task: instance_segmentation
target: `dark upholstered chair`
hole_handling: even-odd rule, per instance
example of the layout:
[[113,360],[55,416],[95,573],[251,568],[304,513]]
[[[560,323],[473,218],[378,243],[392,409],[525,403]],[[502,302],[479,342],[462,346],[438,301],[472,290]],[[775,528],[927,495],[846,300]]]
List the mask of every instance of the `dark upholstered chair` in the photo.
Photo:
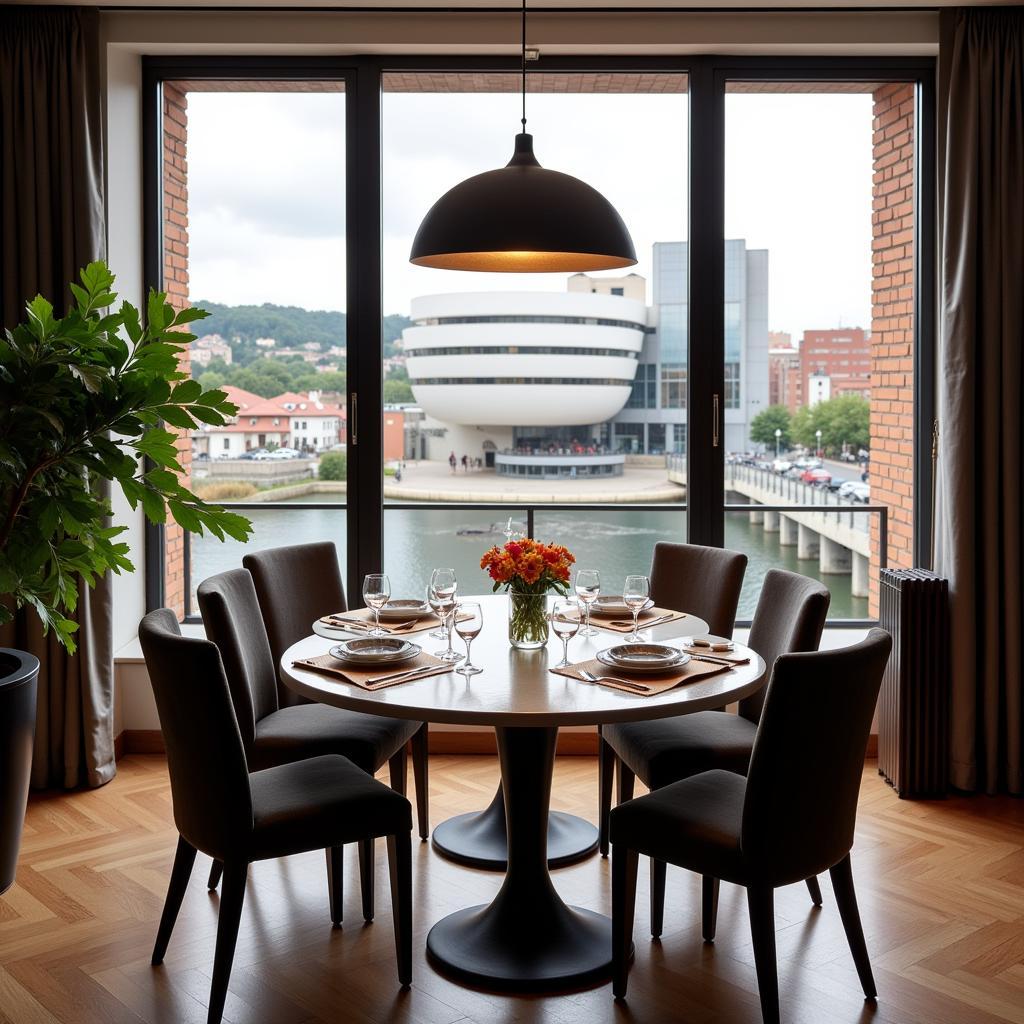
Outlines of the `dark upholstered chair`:
[[341,923],[342,881],[340,852],[344,844],[386,835],[390,861],[399,979],[403,986],[411,983],[411,807],[409,801],[339,755],[318,756],[251,773],[218,647],[206,640],[182,637],[174,614],[166,608],[147,614],[140,625],[139,636],[153,688],[166,747],[174,813],[179,838],[168,891],[152,956],[153,965],[162,963],[198,850],[224,864],[208,1022],[220,1022],[223,1012],[250,862],[326,848],[331,921]]
[[775,663],[754,743],[747,777],[721,769],[701,773],[619,806],[611,814],[613,894],[613,992],[617,998],[625,997],[632,938],[638,853],[696,871],[704,877],[703,934],[707,941],[713,939],[720,878],[746,887],[763,1021],[767,1024],[779,1022],[773,890],[829,870],[838,907],[865,996],[874,1000],[876,992],[856,901],[850,858],[866,745],[882,677],[892,644],[888,632],[874,628],[863,642],[842,650],[781,655]]
[[[220,651],[249,768],[254,771],[328,754],[342,755],[371,777],[382,765],[390,760],[392,788],[405,797],[406,768],[405,747],[419,723],[348,711],[314,703],[279,708],[277,700],[276,671],[252,577],[244,568],[221,573],[200,583],[197,594],[207,636]],[[364,918],[373,918],[373,839],[367,837],[359,846]],[[220,878],[220,864],[213,864],[208,887],[215,888]]]
[[[721,548],[678,543],[660,542],[655,545],[650,578],[652,598],[657,605],[694,614],[705,620],[712,635],[731,637],[747,563],[746,554]],[[616,749],[607,739],[613,727],[601,727],[599,746],[599,843],[602,856],[608,855],[608,824],[611,807],[613,779],[618,768],[621,789],[625,776]]]
[[[738,715],[710,711],[651,722],[630,723],[605,727],[603,739],[614,751],[618,759],[620,803],[632,797],[635,775],[652,791],[706,770],[721,769],[746,775],[766,689],[762,689],[740,702]],[[830,592],[819,582],[785,570],[771,569],[766,573],[747,644],[764,658],[769,676],[776,660],[781,654],[817,650],[830,602]],[[665,863],[654,860],[651,865],[651,933],[658,937],[662,931],[665,884]],[[809,877],[807,883],[814,905],[822,904],[817,878]]]
[[[276,548],[245,554],[242,566],[251,573],[265,626],[275,667],[279,667],[282,654],[297,641],[309,635],[312,623],[324,614],[345,611],[348,607],[334,543],[317,542]],[[411,723],[383,719],[396,734],[410,734],[419,834],[423,841],[429,837],[428,764],[428,728],[426,723]],[[406,759],[404,742],[394,755],[392,785],[405,794]],[[279,706],[283,708],[306,701],[283,684],[278,677]],[[367,717],[347,712],[353,720]]]

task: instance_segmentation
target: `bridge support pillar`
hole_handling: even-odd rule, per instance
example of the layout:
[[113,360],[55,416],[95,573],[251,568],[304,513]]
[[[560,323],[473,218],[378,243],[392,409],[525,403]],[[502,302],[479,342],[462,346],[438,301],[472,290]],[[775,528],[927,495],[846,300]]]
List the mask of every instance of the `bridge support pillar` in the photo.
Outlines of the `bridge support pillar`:
[[853,597],[864,598],[869,597],[869,557],[853,551],[852,568],[851,593]]
[[820,538],[820,554],[819,569],[822,574],[851,574],[853,552],[849,549],[823,535]]
[[780,546],[796,546],[798,542],[798,523],[784,515],[780,515]]
[[[765,513],[760,511],[751,511],[749,514],[749,520],[752,525],[761,525],[764,521]],[[751,504],[758,504],[752,501]]]
[[764,511],[764,529],[766,533],[776,533],[780,532],[780,513],[771,511]]
[[798,559],[813,559],[819,556],[821,541],[820,535],[811,528],[802,524],[798,524]]

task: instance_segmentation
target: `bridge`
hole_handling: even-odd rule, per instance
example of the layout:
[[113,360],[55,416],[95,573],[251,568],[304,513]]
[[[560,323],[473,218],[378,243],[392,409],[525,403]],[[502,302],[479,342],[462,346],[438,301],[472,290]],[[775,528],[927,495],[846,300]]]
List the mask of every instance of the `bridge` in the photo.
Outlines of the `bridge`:
[[[887,509],[883,506],[859,506],[843,500],[825,488],[811,486],[799,480],[777,474],[768,469],[746,465],[727,464],[725,468],[725,489],[744,498],[751,524],[762,526],[766,534],[778,534],[780,547],[796,546],[799,559],[818,559],[820,574],[851,574],[851,594],[856,597],[868,597],[871,550],[871,516],[880,515],[880,549],[883,560],[886,549]],[[686,484],[685,456],[671,455],[668,459],[669,480],[682,486]]]

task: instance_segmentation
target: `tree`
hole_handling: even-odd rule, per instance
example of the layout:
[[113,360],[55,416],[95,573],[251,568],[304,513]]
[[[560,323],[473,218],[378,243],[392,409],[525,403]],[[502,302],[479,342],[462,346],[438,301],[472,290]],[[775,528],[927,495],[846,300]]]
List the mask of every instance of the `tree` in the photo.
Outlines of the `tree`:
[[817,445],[817,431],[821,430],[821,448],[827,453],[838,454],[844,444],[855,449],[868,448],[870,439],[870,402],[861,395],[850,394],[837,397],[810,407],[802,407],[792,419],[792,432],[795,440],[806,447],[814,449]]
[[751,422],[750,431],[750,437],[753,442],[762,444],[773,450],[776,443],[776,430],[781,430],[781,434],[778,439],[780,450],[785,451],[790,447],[791,417],[787,407],[780,405],[773,405],[766,408],[756,415]]
[[383,397],[386,404],[410,403],[414,401],[413,391],[408,381],[390,377],[383,382]]
[[346,453],[338,451],[329,451],[320,456],[318,474],[320,480],[345,481],[347,472],[347,458]]

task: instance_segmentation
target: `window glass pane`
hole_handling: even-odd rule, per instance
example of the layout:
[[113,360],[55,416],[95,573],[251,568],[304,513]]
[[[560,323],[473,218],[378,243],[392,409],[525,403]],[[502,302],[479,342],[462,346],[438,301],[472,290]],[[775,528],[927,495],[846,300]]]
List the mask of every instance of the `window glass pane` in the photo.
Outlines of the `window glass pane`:
[[[166,604],[180,612],[196,612],[195,589],[205,577],[239,565],[246,550],[324,539],[335,542],[344,575],[346,473],[345,96],[341,82],[188,81],[163,83],[163,161],[162,165],[164,280],[171,302],[198,305],[212,314],[192,327],[198,338],[189,348],[185,365],[205,386],[224,388],[239,410],[226,426],[205,426],[180,440],[197,494],[225,505],[240,501],[284,505],[250,512],[255,534],[249,544],[183,535],[172,523],[166,530]],[[329,510],[302,509],[309,502],[337,505]],[[253,148],[253,139],[270,139],[274,144]]]
[[[889,565],[910,566],[912,554],[914,224],[914,87],[906,83],[744,83],[730,83],[726,98],[725,393],[726,505],[783,506],[779,509],[726,512],[726,543],[750,555],[742,615],[750,615],[763,572],[774,564],[821,578],[832,590],[831,618],[875,617],[883,515],[887,516]],[[841,507],[857,509],[868,503],[885,507],[883,512],[827,511]],[[766,152],[785,154],[785,160],[764,160]]]

